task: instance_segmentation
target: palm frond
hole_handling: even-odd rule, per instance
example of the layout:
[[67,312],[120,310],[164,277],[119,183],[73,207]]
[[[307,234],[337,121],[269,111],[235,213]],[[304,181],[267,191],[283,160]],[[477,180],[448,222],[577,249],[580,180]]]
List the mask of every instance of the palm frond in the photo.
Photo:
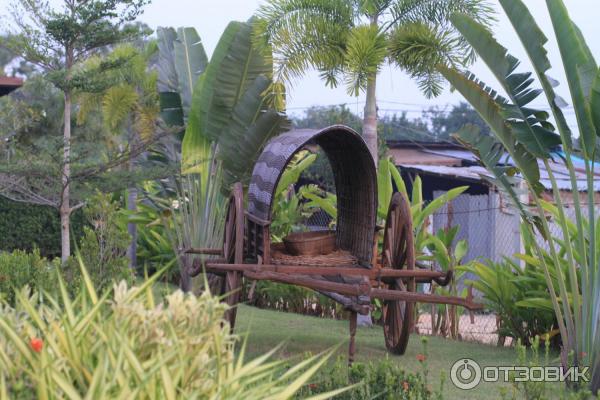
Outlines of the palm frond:
[[470,16],[480,23],[486,26],[490,26],[495,20],[493,6],[486,0],[395,0],[390,7],[391,19],[389,26],[392,29],[403,24],[419,22],[424,23],[431,23],[442,28],[446,28],[450,27],[449,19],[451,15],[458,13],[462,13]]
[[83,125],[87,119],[88,115],[94,110],[100,109],[101,105],[101,97],[91,93],[81,93],[77,98],[78,107],[77,118],[77,125]]
[[376,26],[370,25],[360,25],[351,30],[348,38],[347,47],[345,54],[345,64],[346,70],[345,79],[348,93],[357,97],[360,91],[366,88],[369,77],[375,76],[379,71],[382,64],[387,54],[387,50],[385,37]]
[[442,91],[443,79],[436,69],[438,65],[454,66],[461,65],[464,55],[455,36],[448,30],[442,31],[422,22],[410,22],[397,27],[389,34],[388,47],[389,57],[392,62],[405,71],[417,82],[420,88],[428,98],[439,95]]
[[344,0],[288,0],[280,1],[270,0],[257,11],[258,18],[255,22],[254,37],[258,42],[271,45],[274,57],[275,67],[275,79],[290,84],[302,76],[310,66],[320,71],[328,78],[327,83],[331,85],[337,85],[337,79],[332,78],[338,67],[343,64],[346,39],[350,29],[354,24],[356,16],[352,3]]
[[102,99],[102,107],[104,122],[108,129],[114,131],[121,125],[132,110],[138,99],[138,95],[134,88],[128,85],[118,85],[107,90]]

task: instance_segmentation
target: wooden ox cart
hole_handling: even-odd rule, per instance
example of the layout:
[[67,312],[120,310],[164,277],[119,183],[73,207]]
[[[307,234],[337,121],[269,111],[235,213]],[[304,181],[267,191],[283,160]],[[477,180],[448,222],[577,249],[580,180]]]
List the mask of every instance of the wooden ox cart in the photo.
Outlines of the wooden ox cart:
[[[253,280],[267,280],[306,287],[318,291],[340,303],[350,312],[350,331],[349,362],[353,360],[355,349],[354,339],[356,330],[357,313],[365,314],[369,312],[372,298],[383,300],[383,323],[386,347],[394,354],[403,354],[406,349],[414,315],[413,309],[416,302],[450,304],[477,310],[481,306],[468,299],[415,292],[417,283],[435,283],[444,286],[450,282],[452,271],[446,273],[419,268],[416,264],[411,215],[408,200],[398,192],[392,197],[383,234],[382,252],[378,254],[376,223],[377,185],[375,164],[363,140],[356,132],[344,126],[332,126],[321,130],[292,130],[270,140],[255,165],[248,190],[246,210],[242,185],[238,183],[234,186],[229,202],[222,249],[189,249],[187,253],[215,255],[218,259],[207,260],[203,267],[207,272],[224,276],[221,294],[231,307],[226,316],[232,328],[235,324],[236,310],[234,306],[240,301],[242,277]],[[292,256],[281,244],[270,243],[270,231],[275,191],[281,175],[294,155],[309,145],[319,145],[330,161],[335,179],[338,211],[335,238],[336,250],[330,254]],[[191,274],[199,274],[203,268],[197,267]]]

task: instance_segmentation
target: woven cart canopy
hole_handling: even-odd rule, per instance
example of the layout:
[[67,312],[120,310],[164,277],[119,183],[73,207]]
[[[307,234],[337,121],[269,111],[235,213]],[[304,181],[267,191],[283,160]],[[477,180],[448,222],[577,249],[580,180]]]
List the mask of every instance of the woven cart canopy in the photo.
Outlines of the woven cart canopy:
[[248,192],[248,216],[256,222],[266,225],[271,223],[273,204],[273,196],[280,178],[287,165],[295,154],[309,144],[319,145],[327,156],[331,165],[335,180],[337,199],[338,218],[337,223],[337,247],[348,250],[357,257],[361,265],[367,267],[371,265],[376,218],[377,197],[376,170],[373,159],[365,143],[359,134],[346,126],[335,125],[320,130],[310,129],[292,130],[273,138],[268,142],[254,167]]

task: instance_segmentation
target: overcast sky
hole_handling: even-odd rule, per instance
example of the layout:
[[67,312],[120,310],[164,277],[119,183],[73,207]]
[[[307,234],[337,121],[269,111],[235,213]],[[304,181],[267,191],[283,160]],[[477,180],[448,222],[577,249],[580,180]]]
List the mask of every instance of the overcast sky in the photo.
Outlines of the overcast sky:
[[[210,56],[228,22],[232,20],[247,20],[264,1],[260,0],[153,0],[141,18],[153,28],[160,26],[191,26],[196,28],[204,43],[207,52]],[[460,102],[461,96],[457,93],[451,93],[447,90],[438,98],[429,100],[424,97],[413,82],[400,70],[385,66],[381,71],[378,82],[377,96],[380,113],[408,111],[409,117],[418,117],[421,111],[433,105],[446,106]],[[309,73],[305,78],[297,82],[288,92],[288,111],[295,114],[312,105],[348,104],[353,111],[362,113],[364,96],[356,97],[348,96],[343,87],[335,89],[326,88],[315,73]],[[564,0],[569,9],[572,18],[582,30],[594,55],[600,60],[600,0]],[[525,0],[542,29],[551,40],[547,46],[552,64],[556,67],[549,74],[559,80],[564,90],[566,83],[559,61],[559,53],[553,37],[552,28],[544,0]],[[522,61],[521,70],[529,69],[529,62],[507,20],[499,10],[498,21],[494,29],[496,37],[514,55]],[[491,83],[495,82],[483,64],[478,63],[471,68],[482,80]],[[4,11],[10,0],[0,0],[0,14]],[[566,113],[570,123],[574,124],[572,109],[567,109]],[[533,104],[543,104],[542,99],[536,99]],[[489,2],[496,4],[495,0]]]
[[[153,0],[152,4],[147,8],[142,19],[154,28],[158,26],[192,26],[196,28],[205,45],[207,52],[211,54],[221,34],[230,20],[247,20],[264,1],[258,0],[232,0],[210,1],[186,0]],[[418,117],[422,109],[435,105],[445,106],[459,102],[461,98],[460,94],[446,90],[439,98],[429,100],[422,95],[416,85],[400,70],[386,66],[381,71],[378,81],[377,96],[380,112],[408,111],[408,117]],[[346,103],[355,112],[362,113],[363,97],[348,96],[344,88],[331,89],[326,87],[315,73],[309,73],[307,77],[297,82],[289,91],[288,108],[290,113],[296,113],[311,105],[324,105]],[[600,61],[600,0],[565,0],[572,18],[578,25],[587,39],[593,53]],[[559,61],[559,52],[554,39],[550,20],[544,0],[526,0],[527,5],[550,41],[547,47],[552,65],[557,66],[549,74],[559,80],[564,89],[567,85]],[[529,69],[530,64],[521,46],[508,21],[498,7],[498,22],[494,29],[496,37],[510,52],[522,61],[522,70]],[[495,82],[483,63],[478,63],[471,68],[482,80],[490,83]],[[572,109],[566,109],[566,114],[571,124],[575,123],[572,117]],[[542,99],[536,99],[533,104],[543,104]],[[492,0],[493,5],[498,2]]]

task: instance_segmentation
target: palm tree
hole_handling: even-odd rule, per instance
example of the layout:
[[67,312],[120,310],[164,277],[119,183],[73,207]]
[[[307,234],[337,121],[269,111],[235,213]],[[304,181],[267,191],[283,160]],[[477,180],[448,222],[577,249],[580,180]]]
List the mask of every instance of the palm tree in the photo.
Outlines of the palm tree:
[[255,29],[256,39],[272,47],[275,61],[275,80],[289,84],[300,77],[310,68],[318,70],[327,86],[336,87],[342,79],[349,93],[356,96],[362,91],[366,91],[363,126],[363,136],[375,160],[377,160],[377,125],[376,82],[381,66],[387,61],[405,71],[418,82],[420,88],[427,97],[438,96],[442,90],[443,79],[436,69],[437,65],[463,66],[473,63],[475,55],[468,43],[449,22],[450,15],[459,12],[466,14],[487,27],[492,20],[493,9],[483,0],[270,0],[259,9]]
[[[95,64],[115,60],[127,60],[119,67],[106,77],[114,84],[109,86],[103,91],[91,94],[84,94],[79,97],[80,106],[78,116],[78,123],[84,122],[89,111],[95,109],[101,109],[103,119],[106,129],[115,134],[111,137],[123,140],[127,143],[128,159],[128,171],[133,173],[144,143],[148,142],[154,137],[160,110],[157,86],[158,75],[155,71],[149,72],[147,67],[149,60],[156,51],[156,47],[148,44],[145,49],[139,50],[130,45],[124,45],[116,48],[105,60],[93,58],[86,63],[87,68],[94,68]],[[128,222],[128,232],[131,237],[131,242],[127,252],[131,269],[136,269],[137,237],[137,225],[133,222]],[[136,186],[133,182],[127,189],[127,207],[130,212],[136,212],[137,196],[138,192]]]

